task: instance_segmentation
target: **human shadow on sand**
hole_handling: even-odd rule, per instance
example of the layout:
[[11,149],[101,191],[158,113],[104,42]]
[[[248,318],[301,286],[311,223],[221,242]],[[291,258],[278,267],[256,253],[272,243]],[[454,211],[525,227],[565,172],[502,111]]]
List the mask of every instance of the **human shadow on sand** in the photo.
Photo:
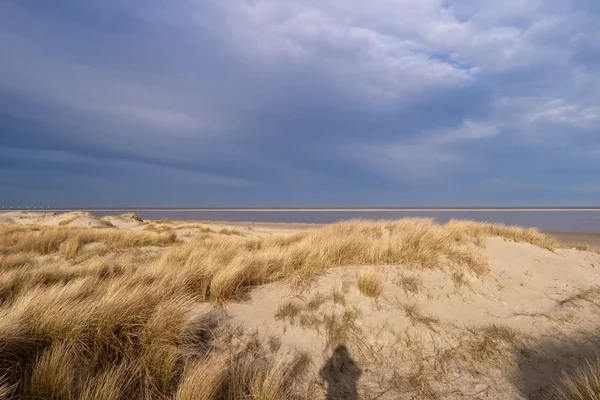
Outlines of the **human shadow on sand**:
[[346,346],[340,344],[334,351],[332,355],[320,371],[320,375],[327,383],[327,389],[326,400],[357,400],[358,396],[357,389],[358,381],[362,372],[356,363],[352,359]]

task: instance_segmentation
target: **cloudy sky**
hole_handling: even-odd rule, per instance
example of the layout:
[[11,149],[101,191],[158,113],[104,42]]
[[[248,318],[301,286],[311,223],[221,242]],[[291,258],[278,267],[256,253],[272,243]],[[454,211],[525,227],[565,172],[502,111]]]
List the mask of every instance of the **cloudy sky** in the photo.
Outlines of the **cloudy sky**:
[[600,201],[600,4],[597,0],[301,0],[52,0],[1,0],[0,13],[0,204],[7,206],[171,206],[558,205],[599,205]]

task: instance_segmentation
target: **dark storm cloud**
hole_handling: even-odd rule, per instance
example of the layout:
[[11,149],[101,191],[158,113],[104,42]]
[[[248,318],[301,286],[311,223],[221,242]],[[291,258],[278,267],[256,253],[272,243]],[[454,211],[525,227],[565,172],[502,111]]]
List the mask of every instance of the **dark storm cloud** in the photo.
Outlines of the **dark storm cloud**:
[[600,53],[597,5],[593,1],[463,2],[428,0],[420,2],[252,1],[64,1],[42,3],[23,0],[0,2],[0,48],[4,56],[0,69],[0,183],[3,203],[34,205],[40,202],[61,205],[296,205],[590,203],[600,160],[600,82]]

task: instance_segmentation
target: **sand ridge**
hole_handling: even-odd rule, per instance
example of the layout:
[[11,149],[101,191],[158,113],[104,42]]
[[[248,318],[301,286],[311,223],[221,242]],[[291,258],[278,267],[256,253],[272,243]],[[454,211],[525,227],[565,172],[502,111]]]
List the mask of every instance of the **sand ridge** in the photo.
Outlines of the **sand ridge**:
[[[44,214],[19,212],[2,214],[4,226],[10,228],[0,258],[0,300],[26,295],[27,284],[39,292],[38,280],[52,290],[66,290],[65,282],[73,278],[72,290],[85,290],[76,296],[88,296],[106,286],[120,293],[129,285],[142,285],[139,306],[134,297],[135,286],[122,292],[128,300],[115,303],[116,307],[135,305],[130,317],[139,319],[144,307],[168,293],[193,294],[194,300],[171,298],[159,311],[178,319],[161,329],[211,318],[226,334],[215,334],[215,349],[243,349],[245,363],[273,361],[277,367],[267,370],[273,374],[285,365],[305,365],[300,379],[289,385],[300,398],[352,398],[377,399],[448,398],[515,399],[548,398],[564,371],[572,371],[600,349],[600,253],[559,246],[539,232],[458,221],[443,228],[423,219],[394,222],[353,222],[329,227],[247,224],[234,226],[216,222],[168,221],[141,221],[133,216],[95,218],[87,213]],[[175,400],[195,398],[210,369],[201,363],[185,361],[185,376],[181,388],[190,387],[193,397],[171,396]],[[303,259],[284,261],[302,251],[316,263],[304,266],[318,269],[300,279],[280,276],[272,267],[281,261],[288,269]],[[35,248],[35,240],[60,232],[63,242]],[[363,259],[403,261],[370,265],[347,263]],[[206,365],[238,365],[218,357]],[[98,280],[92,287],[79,286],[97,274]],[[26,238],[32,242],[20,244],[9,237]],[[10,327],[0,324],[0,337]],[[20,320],[9,313],[4,321]],[[461,238],[465,231],[472,235],[466,241]],[[15,293],[6,295],[4,283]],[[320,260],[339,265],[317,265]],[[437,241],[457,240],[456,248],[450,243]],[[399,254],[394,246],[407,246]],[[34,298],[47,295],[40,291]]]

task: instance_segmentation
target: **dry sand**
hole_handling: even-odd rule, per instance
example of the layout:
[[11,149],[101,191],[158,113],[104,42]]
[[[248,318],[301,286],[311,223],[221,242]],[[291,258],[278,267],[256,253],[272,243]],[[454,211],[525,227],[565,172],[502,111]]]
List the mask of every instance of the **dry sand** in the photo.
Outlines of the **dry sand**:
[[[245,301],[225,303],[223,308],[231,323],[268,342],[271,350],[284,360],[299,351],[310,356],[311,368],[305,386],[309,398],[323,398],[325,390],[333,391],[342,398],[353,398],[353,392],[366,399],[427,398],[513,399],[546,398],[552,386],[566,370],[600,350],[597,333],[600,323],[600,256],[597,252],[563,248],[553,252],[528,244],[509,242],[500,238],[490,238],[479,252],[490,261],[491,271],[480,278],[469,276],[449,276],[441,270],[430,269],[420,270],[385,266],[374,269],[383,281],[381,293],[375,298],[363,295],[357,285],[358,275],[374,267],[355,267],[333,268],[306,287],[298,288],[283,282],[270,283],[253,290]],[[87,213],[50,213],[10,212],[0,215],[0,224],[21,224],[83,226],[101,228],[174,230],[180,238],[188,239],[203,229],[190,222],[142,222],[126,217],[107,217],[99,219]],[[250,237],[263,237],[315,228],[317,224],[214,222],[206,224],[212,232]],[[568,247],[588,243],[600,249],[600,234],[551,233]],[[332,343],[345,342],[347,348],[334,351]],[[340,368],[335,380],[330,373],[331,369]]]
[[[384,279],[383,291],[376,300],[361,294],[356,284],[358,275],[370,267],[335,268],[300,293],[281,283],[274,283],[253,292],[248,302],[227,305],[228,313],[247,328],[282,344],[278,352],[284,357],[298,350],[308,352],[317,365],[325,365],[331,355],[326,334],[329,315],[342,326],[345,316],[351,320],[347,341],[353,358],[362,371],[360,388],[363,398],[397,398],[398,394],[378,384],[390,380],[390,374],[404,374],[404,385],[412,385],[409,379],[419,379],[423,396],[446,398],[543,398],[562,369],[583,357],[589,356],[589,347],[577,341],[594,334],[600,325],[597,297],[589,301],[576,298],[584,289],[600,287],[600,254],[574,250],[560,250],[555,253],[526,244],[510,243],[498,238],[491,238],[482,253],[491,260],[491,271],[482,279],[468,279],[458,286],[442,270],[400,271],[394,267],[385,267],[377,269]],[[531,354],[492,368],[483,361],[490,353],[503,351],[499,347],[516,345],[511,340],[504,342],[502,338],[478,355],[477,346],[486,346],[485,340],[476,333],[487,326],[499,326],[522,338],[521,346]],[[276,318],[277,311],[289,303],[297,305],[301,311],[292,316]],[[310,302],[322,295],[326,300],[315,310],[310,309]],[[414,292],[402,286],[403,278],[409,282],[418,282]],[[423,376],[410,375],[416,370],[423,370]],[[482,357],[482,362],[472,360],[471,356]],[[553,346],[547,349],[547,341],[553,341]],[[475,372],[480,368],[486,368],[483,374]],[[439,370],[439,365],[447,362],[447,366]]]

